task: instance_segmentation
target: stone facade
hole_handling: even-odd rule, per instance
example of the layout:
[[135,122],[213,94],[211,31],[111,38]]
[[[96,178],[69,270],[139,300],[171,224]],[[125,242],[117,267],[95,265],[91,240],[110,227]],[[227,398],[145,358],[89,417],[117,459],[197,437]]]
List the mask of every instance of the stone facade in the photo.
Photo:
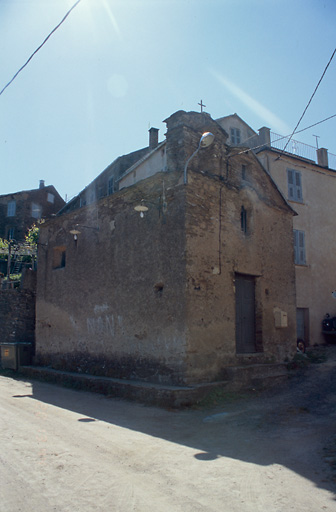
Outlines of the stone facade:
[[[243,364],[282,362],[291,358],[296,350],[295,325],[295,280],[293,258],[292,210],[253,154],[243,154],[227,145],[227,134],[209,115],[179,111],[166,120],[168,130],[165,145],[166,168],[90,205],[58,216],[41,227],[38,272],[36,327],[36,362],[79,372],[173,384],[190,384],[222,380],[226,368]],[[185,161],[196,151],[202,132],[210,131],[216,136],[212,146],[200,150],[188,164],[188,185],[184,184]],[[253,313],[245,322],[244,306],[246,282],[250,294],[245,309]],[[147,208],[142,219],[135,208],[139,203]],[[237,295],[236,286],[245,292]],[[249,344],[245,344],[244,332],[249,339]]]
[[23,242],[28,230],[32,225],[42,218],[47,219],[52,215],[56,213],[66,204],[52,185],[48,186],[44,186],[44,182],[41,180],[39,189],[28,190],[0,196],[0,238],[7,239],[13,239],[17,242]]
[[[158,174],[148,183],[143,182],[135,187],[131,187],[71,214],[63,215],[42,226],[40,241],[49,246],[39,254],[36,329],[38,362],[52,364],[57,367],[124,378],[181,381],[184,373],[185,331],[185,283],[183,206],[184,200],[182,188],[174,188],[179,176]],[[149,209],[143,220],[134,208],[144,196],[150,202]],[[163,214],[160,199],[163,178],[167,187],[173,186],[167,193],[167,215]],[[65,260],[63,264],[57,257],[59,251],[65,251]],[[79,233],[76,241],[70,232],[75,227]]]
[[[332,316],[336,315],[335,285],[336,277],[334,258],[336,243],[333,236],[336,207],[334,199],[336,192],[336,171],[330,167],[329,162],[336,155],[329,155],[325,148],[318,149],[314,160],[314,148],[295,142],[292,153],[290,144],[285,152],[275,146],[282,140],[280,136],[276,136],[273,144],[269,127],[263,127],[256,132],[251,129],[246,131],[246,123],[237,116],[233,115],[221,118],[216,121],[229,132],[232,127],[240,129],[242,136],[241,144],[254,150],[263,166],[271,176],[297,215],[293,218],[294,240],[296,251],[295,266],[296,276],[297,314],[297,337],[305,342],[306,346],[325,343],[321,322],[327,312]],[[283,139],[284,146],[288,138]],[[299,155],[311,155],[309,158]]]
[[13,343],[30,342],[34,348],[35,336],[35,310],[36,288],[36,272],[32,271],[27,271],[26,279],[24,279],[21,288],[4,290],[0,290],[0,343]]

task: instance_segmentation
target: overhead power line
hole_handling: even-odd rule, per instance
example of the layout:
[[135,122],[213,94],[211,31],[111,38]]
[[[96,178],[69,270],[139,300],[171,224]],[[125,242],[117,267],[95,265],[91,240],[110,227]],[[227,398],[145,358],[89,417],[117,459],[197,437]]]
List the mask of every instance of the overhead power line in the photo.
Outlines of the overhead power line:
[[23,65],[15,74],[13,77],[5,86],[0,92],[0,95],[4,94],[3,93],[6,89],[16,78],[19,74],[28,64],[36,54],[44,45],[52,35],[64,22],[74,8],[79,4],[81,0],[77,0],[75,3],[68,11],[62,19],[49,34],[44,40],[40,46],[32,53],[28,59]]
[[[269,143],[265,144],[265,143],[251,148],[245,149],[229,157],[230,158],[237,156],[241,154],[248,153],[249,151],[253,151],[258,149],[263,148],[266,146],[271,146],[273,142],[277,142],[284,139],[287,139],[295,134],[297,134],[305,131],[335,117],[336,117],[336,114],[334,114],[305,128],[297,131],[294,131],[291,136],[287,135],[285,136],[281,136],[278,138]],[[287,147],[288,143],[287,143],[285,147]],[[276,158],[280,158],[281,154],[279,157]],[[284,149],[282,152],[283,153]]]
[[[309,106],[326,72],[336,52],[336,48],[332,54],[327,65],[326,66],[321,77],[318,82],[312,95],[301,116],[291,135],[288,140],[281,154],[285,153],[286,148],[297,129]],[[281,156],[280,154],[279,159]]]
[[336,114],[330,116],[329,117],[315,123],[303,129],[296,131],[294,131],[292,135],[299,133],[300,133],[318,125],[322,123],[335,117],[336,117]]

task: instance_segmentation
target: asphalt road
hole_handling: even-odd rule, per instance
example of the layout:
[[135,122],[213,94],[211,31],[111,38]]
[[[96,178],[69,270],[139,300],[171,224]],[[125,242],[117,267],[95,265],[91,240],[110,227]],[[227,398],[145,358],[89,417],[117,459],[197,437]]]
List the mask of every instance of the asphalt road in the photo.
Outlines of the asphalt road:
[[336,511],[336,355],[334,350],[326,363],[312,367],[308,375],[292,379],[286,390],[245,397],[205,409],[174,411],[145,406],[38,382],[19,381],[0,375],[0,512],[115,512],[176,512],[220,511],[235,512],[301,512]]

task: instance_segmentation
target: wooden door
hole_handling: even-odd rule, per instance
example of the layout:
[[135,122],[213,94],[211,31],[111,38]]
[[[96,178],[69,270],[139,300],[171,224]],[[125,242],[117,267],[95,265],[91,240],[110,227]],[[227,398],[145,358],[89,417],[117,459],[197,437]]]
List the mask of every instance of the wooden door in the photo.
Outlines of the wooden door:
[[297,328],[297,339],[303,340],[306,345],[308,345],[309,338],[308,334],[309,314],[309,310],[306,308],[297,308],[296,312]]
[[237,354],[242,353],[252,353],[256,352],[255,321],[255,281],[254,277],[237,274],[235,279],[236,299],[236,350]]

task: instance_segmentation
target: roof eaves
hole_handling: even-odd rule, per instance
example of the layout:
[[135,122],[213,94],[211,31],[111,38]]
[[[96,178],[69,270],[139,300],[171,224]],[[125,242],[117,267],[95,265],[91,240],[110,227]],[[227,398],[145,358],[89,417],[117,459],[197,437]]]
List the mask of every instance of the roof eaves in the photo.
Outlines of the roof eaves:
[[29,193],[27,194],[41,190],[45,190],[53,188],[55,190],[56,190],[54,186],[52,185],[47,185],[42,188],[38,188],[32,189],[19,191],[0,195],[0,198],[8,196],[21,195],[19,194]]
[[304,157],[287,152],[283,152],[282,150],[272,147],[268,146],[267,147],[263,146],[262,148],[258,149],[258,151],[254,151],[256,155],[264,151],[268,151],[288,158],[289,159],[291,159],[302,162],[302,164],[308,164],[324,170],[336,173],[336,169],[333,169],[329,167],[325,167],[320,165],[315,161],[311,159],[305,158]]

